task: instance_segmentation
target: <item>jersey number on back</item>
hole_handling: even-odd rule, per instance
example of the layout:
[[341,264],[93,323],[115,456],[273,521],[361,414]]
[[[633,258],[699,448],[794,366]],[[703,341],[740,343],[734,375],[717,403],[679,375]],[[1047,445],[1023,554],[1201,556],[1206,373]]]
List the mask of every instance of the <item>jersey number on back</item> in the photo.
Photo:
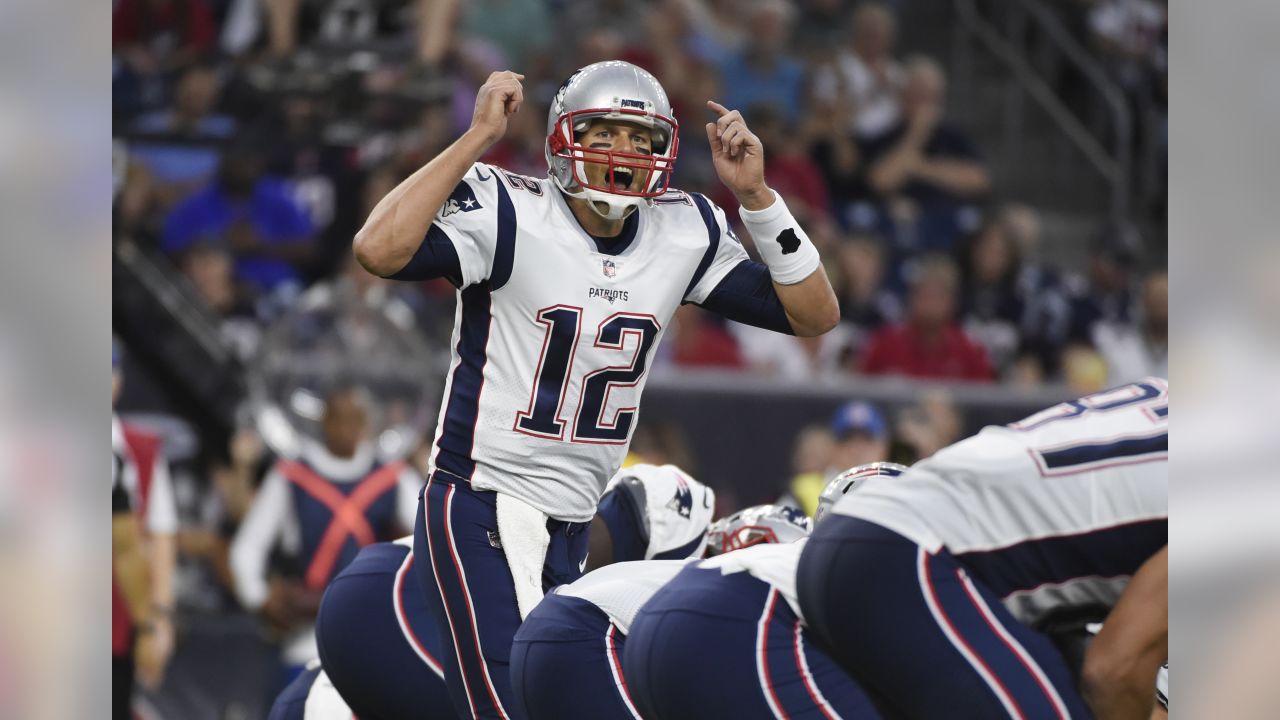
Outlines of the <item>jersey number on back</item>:
[[1117,435],[1093,438],[1080,438],[1065,444],[1030,450],[1044,476],[1065,475],[1119,465],[1139,463],[1167,457],[1168,437],[1167,433],[1168,403],[1167,386],[1162,381],[1151,380],[1118,387],[1055,406],[1010,425],[1015,430],[1030,431],[1048,424],[1128,408],[1139,408],[1158,429],[1131,435]]
[[[635,415],[635,407],[619,408],[608,422],[604,416],[609,393],[614,387],[631,387],[637,385],[645,373],[648,355],[661,327],[653,316],[617,312],[599,325],[594,346],[624,351],[627,335],[634,335],[637,339],[636,349],[627,363],[587,371],[583,376],[579,402],[572,419],[571,442],[620,444],[627,442]],[[582,310],[577,307],[558,305],[538,311],[537,321],[547,329],[528,409],[517,413],[514,430],[539,437],[563,440],[566,422],[561,416],[573,365],[574,353],[581,331]]]

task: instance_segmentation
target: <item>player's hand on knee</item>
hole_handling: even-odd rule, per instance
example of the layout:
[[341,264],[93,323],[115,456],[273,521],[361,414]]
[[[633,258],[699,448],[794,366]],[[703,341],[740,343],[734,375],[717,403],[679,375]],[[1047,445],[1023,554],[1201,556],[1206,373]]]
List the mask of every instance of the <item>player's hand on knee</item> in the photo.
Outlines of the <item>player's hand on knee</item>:
[[491,74],[478,91],[471,127],[474,131],[480,132],[488,143],[495,143],[503,137],[506,130],[508,117],[518,111],[523,102],[523,75],[510,71],[498,71]]

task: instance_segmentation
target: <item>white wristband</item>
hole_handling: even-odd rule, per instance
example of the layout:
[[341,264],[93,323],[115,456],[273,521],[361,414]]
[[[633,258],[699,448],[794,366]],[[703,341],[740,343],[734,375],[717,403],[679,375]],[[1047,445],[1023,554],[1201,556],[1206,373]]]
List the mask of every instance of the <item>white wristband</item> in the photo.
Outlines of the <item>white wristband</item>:
[[816,270],[822,263],[818,251],[789,211],[780,195],[773,190],[774,202],[766,208],[756,211],[740,208],[739,214],[773,280],[779,284],[789,285],[801,282]]

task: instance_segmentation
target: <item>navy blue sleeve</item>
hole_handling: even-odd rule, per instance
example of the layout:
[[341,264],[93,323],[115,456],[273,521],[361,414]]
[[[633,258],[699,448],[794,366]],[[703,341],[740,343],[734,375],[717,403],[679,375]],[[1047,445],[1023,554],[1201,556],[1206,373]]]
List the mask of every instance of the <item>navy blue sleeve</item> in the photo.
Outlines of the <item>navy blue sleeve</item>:
[[597,509],[597,516],[602,519],[609,529],[613,547],[613,562],[644,560],[649,541],[648,527],[645,518],[645,492],[643,484],[632,478],[626,478],[602,497]]
[[458,254],[451,241],[441,228],[432,223],[421,245],[406,265],[388,278],[393,280],[416,281],[433,279],[443,277],[456,287],[460,287],[462,283],[462,273]]
[[774,289],[767,266],[759,262],[744,260],[726,274],[701,306],[733,321],[790,335],[795,335],[784,308]]

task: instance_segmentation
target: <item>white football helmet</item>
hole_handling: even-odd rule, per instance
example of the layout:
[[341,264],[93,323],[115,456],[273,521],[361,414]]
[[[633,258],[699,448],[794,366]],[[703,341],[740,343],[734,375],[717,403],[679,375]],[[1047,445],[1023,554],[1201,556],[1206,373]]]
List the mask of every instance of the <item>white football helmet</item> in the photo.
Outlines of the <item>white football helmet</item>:
[[[566,194],[588,200],[592,209],[605,218],[615,220],[624,218],[643,203],[652,204],[652,199],[666,192],[678,150],[678,127],[665,91],[653,75],[639,67],[623,61],[605,61],[586,66],[569,77],[554,96],[549,110],[545,151],[551,180]],[[616,152],[589,148],[577,142],[581,133],[589,128],[593,120],[603,119],[634,122],[652,129],[652,154]],[[587,160],[608,166],[604,185],[589,183],[585,170]],[[647,172],[648,179],[643,188],[633,189],[625,187],[641,170]]]
[[882,476],[896,477],[907,471],[907,467],[898,463],[886,462],[875,462],[854,467],[844,471],[827,483],[819,497],[813,521],[815,525],[821,520],[826,512],[842,497],[859,484],[869,477]]
[[808,536],[811,529],[811,521],[802,511],[785,505],[760,505],[746,508],[714,522],[708,530],[706,541],[706,556],[710,557],[762,543],[789,543]]

